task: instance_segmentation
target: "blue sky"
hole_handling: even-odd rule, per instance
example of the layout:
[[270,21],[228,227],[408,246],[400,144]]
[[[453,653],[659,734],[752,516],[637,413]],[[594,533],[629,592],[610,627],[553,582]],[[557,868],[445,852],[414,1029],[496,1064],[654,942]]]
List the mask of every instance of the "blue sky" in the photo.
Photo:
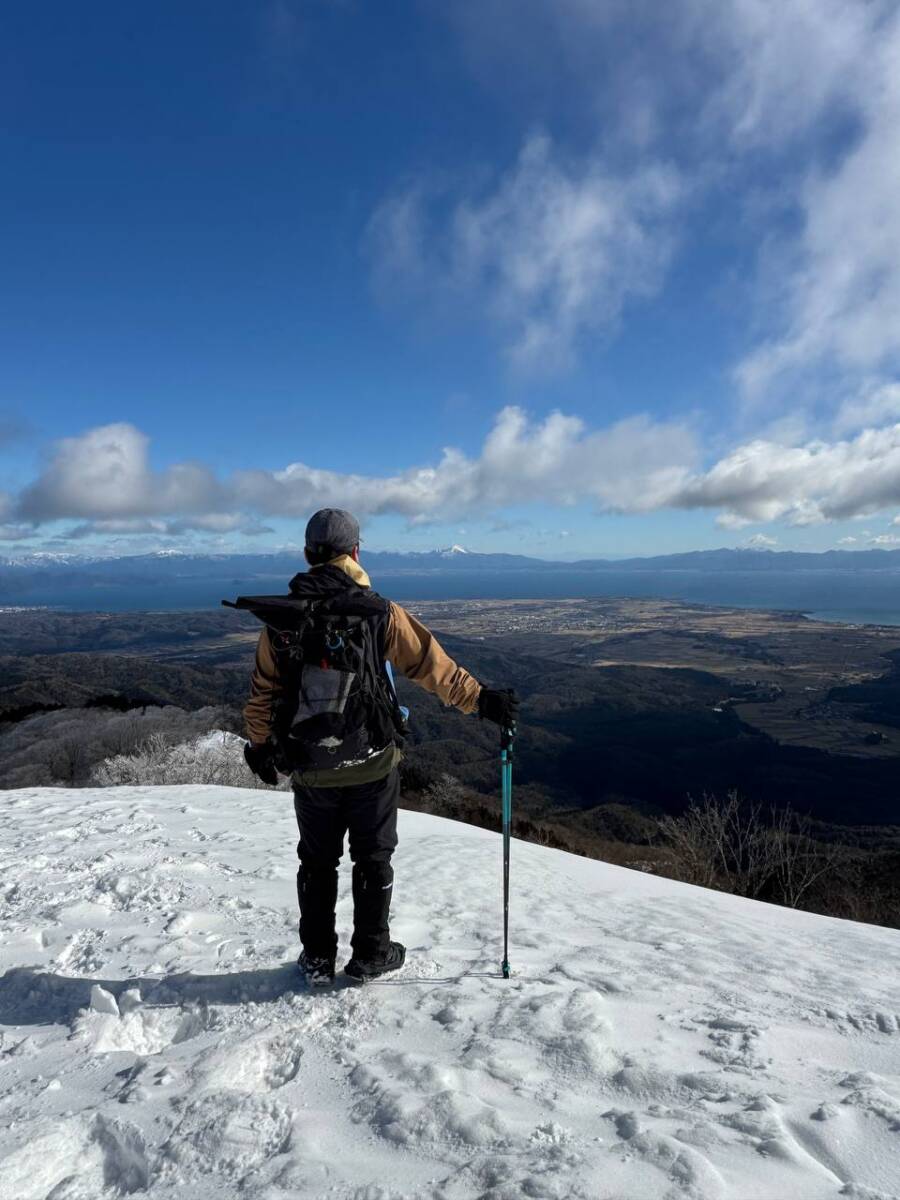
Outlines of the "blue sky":
[[276,0],[272,3],[16,6],[0,48],[0,153],[0,552],[132,553],[162,547],[258,550],[299,543],[307,513],[327,503],[358,510],[369,547],[413,549],[452,543],[556,557],[642,554],[729,544],[815,549],[900,544],[900,18],[894,3],[823,0],[689,0],[664,12],[650,0],[535,0],[470,2],[365,4],[351,0]]

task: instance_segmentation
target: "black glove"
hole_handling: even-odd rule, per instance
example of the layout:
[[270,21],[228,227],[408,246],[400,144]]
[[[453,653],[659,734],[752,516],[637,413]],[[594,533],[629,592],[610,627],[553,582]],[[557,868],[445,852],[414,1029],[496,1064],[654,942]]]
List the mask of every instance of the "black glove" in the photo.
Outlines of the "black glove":
[[244,758],[251,772],[259,778],[263,783],[273,786],[278,785],[278,776],[275,765],[273,747],[268,743],[254,744],[249,742],[244,745]]
[[478,713],[480,718],[489,720],[505,728],[511,728],[517,721],[519,706],[519,700],[516,694],[512,689],[494,690],[482,687],[478,699]]

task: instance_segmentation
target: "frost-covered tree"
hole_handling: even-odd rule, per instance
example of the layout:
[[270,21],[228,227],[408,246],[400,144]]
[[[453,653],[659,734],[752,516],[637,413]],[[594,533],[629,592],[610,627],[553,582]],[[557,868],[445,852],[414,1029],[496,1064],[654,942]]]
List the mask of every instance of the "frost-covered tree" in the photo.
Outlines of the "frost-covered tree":
[[[171,744],[163,734],[153,733],[130,754],[118,755],[106,759],[94,768],[92,781],[100,786],[146,785],[210,784],[234,787],[260,787],[259,783],[247,768],[243,756],[243,739],[228,731],[214,731],[188,741]],[[283,790],[291,785],[287,778],[278,784]]]

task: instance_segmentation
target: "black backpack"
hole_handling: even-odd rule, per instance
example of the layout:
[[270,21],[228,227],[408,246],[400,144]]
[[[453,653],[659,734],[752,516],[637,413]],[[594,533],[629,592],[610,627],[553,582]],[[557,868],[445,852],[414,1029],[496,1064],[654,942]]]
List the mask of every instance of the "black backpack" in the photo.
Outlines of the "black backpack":
[[299,772],[344,768],[367,760],[390,745],[402,745],[406,725],[385,665],[385,642],[390,603],[371,589],[358,584],[338,567],[324,566],[313,572],[297,574],[290,584],[290,595],[240,597],[234,602],[222,601],[227,606],[250,611],[267,626],[283,686],[272,716],[272,738],[280,769]]

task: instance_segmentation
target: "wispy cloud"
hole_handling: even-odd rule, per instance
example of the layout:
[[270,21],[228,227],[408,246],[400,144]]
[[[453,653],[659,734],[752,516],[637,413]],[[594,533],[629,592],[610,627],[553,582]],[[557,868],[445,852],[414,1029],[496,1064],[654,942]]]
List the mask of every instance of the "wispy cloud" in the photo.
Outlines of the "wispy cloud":
[[[745,403],[764,405],[800,379],[820,396],[826,371],[857,381],[881,372],[890,380],[900,365],[900,11],[895,0],[691,0],[663,7],[655,0],[576,0],[562,4],[521,0],[512,21],[505,0],[482,0],[478,5],[448,5],[443,11],[479,81],[527,123],[555,120],[563,109],[572,143],[590,147],[578,168],[566,167],[560,138],[529,166],[528,154],[479,201],[458,194],[443,222],[421,191],[385,202],[375,225],[396,234],[397,262],[417,260],[424,233],[444,247],[437,279],[457,270],[472,283],[465,298],[504,326],[505,346],[515,360],[571,362],[586,332],[611,329],[625,304],[661,286],[674,242],[688,236],[692,207],[676,197],[706,203],[712,187],[726,184],[736,238],[752,232],[760,248],[752,344],[735,364],[734,379]],[[678,186],[650,189],[630,163],[644,161]],[[627,248],[621,257],[608,247],[625,229]],[[469,220],[472,242],[459,233]],[[609,280],[622,267],[621,285]]]
[[[785,40],[781,51],[787,69],[793,66],[796,78],[804,80],[799,93],[812,99],[810,118],[825,113],[827,100],[842,107],[844,121],[855,129],[845,150],[824,162],[812,162],[793,199],[801,227],[795,241],[781,238],[780,261],[771,253],[767,261],[767,294],[779,298],[773,310],[777,323],[771,336],[740,363],[736,376],[747,393],[758,396],[779,378],[828,364],[851,374],[896,369],[900,353],[900,221],[900,8],[875,3],[868,5],[841,4],[832,21],[817,11],[809,39]],[[811,48],[821,64],[817,71],[805,58]]]
[[900,383],[864,385],[858,393],[847,400],[839,407],[834,423],[834,430],[838,435],[854,432],[866,428],[877,428],[888,422],[900,421]]
[[856,107],[861,88],[866,91],[866,71],[882,20],[891,14],[892,0],[860,4],[845,0],[734,0],[725,6],[716,0],[688,0],[681,11],[680,38],[705,85],[700,103],[702,118],[700,133],[715,146],[723,141],[735,151],[772,152],[808,139],[821,132],[820,123],[837,110],[845,113]]
[[394,296],[399,291],[419,297],[437,291],[481,304],[502,337],[509,359],[519,368],[552,370],[570,364],[580,338],[613,330],[628,301],[652,295],[660,285],[674,245],[671,218],[684,192],[676,170],[663,162],[649,163],[624,174],[604,169],[597,157],[565,160],[546,135],[527,139],[515,164],[486,189],[460,196],[447,208],[446,199],[420,182],[384,200],[372,219],[366,240],[380,287]]
[[93,520],[81,522],[68,530],[64,535],[65,540],[79,540],[98,537],[104,538],[141,535],[154,535],[160,537],[175,537],[194,532],[223,534],[238,533],[246,537],[254,537],[272,533],[272,528],[242,513],[210,513],[172,519],[152,518],[130,518]]

